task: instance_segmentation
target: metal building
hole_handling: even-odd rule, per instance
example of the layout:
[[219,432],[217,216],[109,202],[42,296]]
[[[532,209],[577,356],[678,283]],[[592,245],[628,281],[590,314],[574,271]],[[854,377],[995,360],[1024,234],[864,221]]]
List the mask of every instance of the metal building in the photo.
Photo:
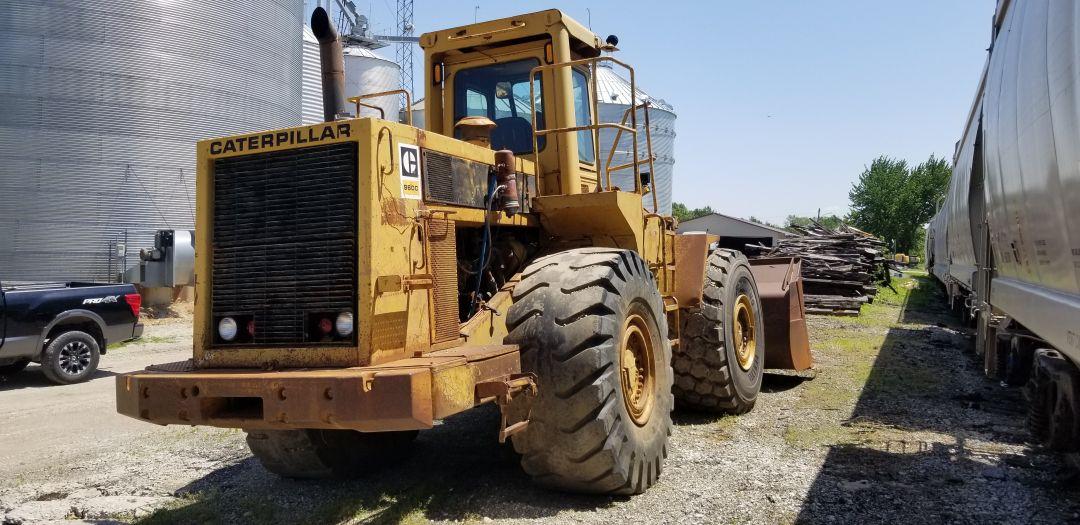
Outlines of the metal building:
[[[660,214],[671,215],[674,158],[675,124],[676,115],[673,107],[662,100],[650,97],[637,85],[636,104],[648,99],[651,105],[649,111],[652,146],[655,157],[652,187],[657,193]],[[597,70],[596,84],[598,97],[598,121],[602,123],[619,123],[632,103],[630,82],[615,72],[609,62],[601,62]],[[600,162],[604,164],[613,146],[615,151],[611,166],[632,162],[632,140],[629,135],[624,133],[618,144],[614,145],[615,130],[605,129],[600,132]],[[612,183],[625,190],[632,190],[634,186],[632,169],[612,172]],[[639,159],[647,154],[643,111],[637,111]],[[646,195],[645,200],[647,210],[652,208],[652,195]]]
[[[375,51],[361,46],[349,46],[344,49],[346,96],[350,97],[399,89],[401,69],[399,65],[378,55]],[[396,94],[368,99],[363,102],[379,107],[383,110],[383,116],[377,111],[366,108],[362,109],[359,116],[368,117],[378,117],[393,121],[397,120],[401,105],[400,96]]]
[[750,244],[756,245],[775,246],[780,239],[793,236],[790,232],[770,226],[718,213],[713,213],[679,223],[678,233],[697,232],[706,232],[720,237],[719,246],[725,248],[744,250],[745,245]]
[[138,262],[138,248],[151,248],[156,229],[192,229],[194,220],[195,143],[199,139],[295,125],[301,123],[302,0],[204,2],[191,0],[160,2],[92,0],[76,3],[21,0],[0,2],[0,280],[110,279]]

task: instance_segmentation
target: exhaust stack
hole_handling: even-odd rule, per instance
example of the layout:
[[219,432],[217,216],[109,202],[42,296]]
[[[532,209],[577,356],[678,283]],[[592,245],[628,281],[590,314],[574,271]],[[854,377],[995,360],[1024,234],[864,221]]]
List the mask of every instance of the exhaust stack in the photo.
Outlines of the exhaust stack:
[[322,78],[322,93],[324,117],[324,121],[330,122],[342,118],[348,118],[352,116],[346,103],[343,49],[340,36],[325,9],[317,6],[312,15],[311,22],[311,28],[320,45],[320,59]]

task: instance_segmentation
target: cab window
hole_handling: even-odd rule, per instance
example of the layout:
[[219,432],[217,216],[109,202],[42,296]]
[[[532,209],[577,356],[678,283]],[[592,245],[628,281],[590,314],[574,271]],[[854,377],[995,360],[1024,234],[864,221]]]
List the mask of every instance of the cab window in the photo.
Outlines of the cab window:
[[[573,69],[573,96],[575,108],[575,126],[586,126],[592,124],[588,79],[583,71]],[[582,130],[577,132],[578,138],[579,161],[591,164],[595,162],[595,153],[593,139],[593,134],[591,130]]]
[[[529,72],[540,63],[538,59],[525,59],[510,62],[488,65],[461,70],[454,75],[454,123],[467,116],[485,116],[497,124],[491,135],[492,146],[496,149],[508,149],[517,154],[531,154],[533,147],[532,141],[533,125],[531,110]],[[541,83],[539,76],[533,81],[532,88],[536,98],[537,124],[542,130],[544,126]],[[546,142],[545,137],[538,137],[538,147],[542,150]],[[460,138],[459,132],[455,130],[455,137]]]

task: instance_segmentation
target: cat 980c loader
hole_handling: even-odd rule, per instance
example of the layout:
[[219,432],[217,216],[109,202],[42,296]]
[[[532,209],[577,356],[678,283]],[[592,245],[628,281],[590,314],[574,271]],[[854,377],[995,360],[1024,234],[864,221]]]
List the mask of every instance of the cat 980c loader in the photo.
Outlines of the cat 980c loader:
[[[621,122],[598,122],[595,72],[600,61],[624,70],[636,96],[634,69],[612,56],[617,39],[603,40],[559,11],[551,10],[423,34],[426,118],[423,129],[377,117],[357,117],[374,93],[344,98],[339,36],[322,8],[313,14],[312,27],[322,46],[326,123],[204,141],[197,145],[196,302],[192,359],[118,376],[116,386],[119,412],[156,424],[205,425],[245,429],[252,452],[267,469],[284,476],[311,477],[360,473],[401,458],[416,435],[442,419],[489,402],[501,409],[500,440],[512,439],[525,470],[541,484],[564,490],[616,494],[641,493],[658,479],[666,456],[673,406],[735,414],[750,411],[760,390],[766,351],[788,352],[784,345],[766,350],[761,301],[749,263],[739,252],[709,249],[712,235],[677,235],[673,218],[656,213],[656,193],[649,190],[653,159],[648,140],[648,100],[635,99]],[[630,139],[633,161],[620,166],[599,157],[599,131],[604,127]],[[612,173],[633,173],[633,187],[614,187]]]

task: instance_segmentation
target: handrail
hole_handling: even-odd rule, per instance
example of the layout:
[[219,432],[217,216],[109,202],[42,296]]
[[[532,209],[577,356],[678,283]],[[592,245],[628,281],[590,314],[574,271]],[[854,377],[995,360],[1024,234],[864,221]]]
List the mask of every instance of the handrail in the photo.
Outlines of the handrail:
[[406,124],[411,126],[413,121],[412,116],[412,106],[411,95],[407,90],[401,89],[395,89],[381,92],[365,94],[349,98],[346,100],[355,104],[358,117],[362,106],[374,109],[379,109],[381,117],[385,120],[385,114],[382,109],[369,104],[363,103],[359,101],[366,99],[392,95],[404,95],[406,102],[406,116],[407,114]]
[[[530,71],[530,101],[533,130],[532,136],[534,160],[534,177],[539,178],[542,171],[539,149],[539,137],[551,134],[571,133],[589,130],[593,135],[594,158],[599,165],[599,129],[617,129],[616,139],[604,167],[605,184],[601,184],[598,173],[597,184],[610,190],[612,186],[609,169],[613,153],[623,132],[629,133],[633,138],[632,154],[636,161],[639,157],[637,134],[637,118],[636,111],[639,107],[634,69],[630,65],[610,56],[595,57],[537,66]],[[590,68],[592,86],[590,104],[591,124],[583,126],[569,126],[558,128],[536,129],[537,122],[535,80],[537,74],[549,70],[585,65]],[[620,123],[598,123],[598,110],[597,64],[602,61],[607,61],[625,68],[629,72],[631,92],[631,104]],[[633,162],[635,186],[634,192],[641,194],[643,190],[641,183],[639,165],[645,162]],[[646,127],[647,142],[651,154],[651,138],[648,138],[649,131]],[[657,198],[654,193],[654,210],[658,210]],[[646,121],[647,123],[647,100],[640,105],[645,107]],[[622,166],[622,170],[632,166]]]

